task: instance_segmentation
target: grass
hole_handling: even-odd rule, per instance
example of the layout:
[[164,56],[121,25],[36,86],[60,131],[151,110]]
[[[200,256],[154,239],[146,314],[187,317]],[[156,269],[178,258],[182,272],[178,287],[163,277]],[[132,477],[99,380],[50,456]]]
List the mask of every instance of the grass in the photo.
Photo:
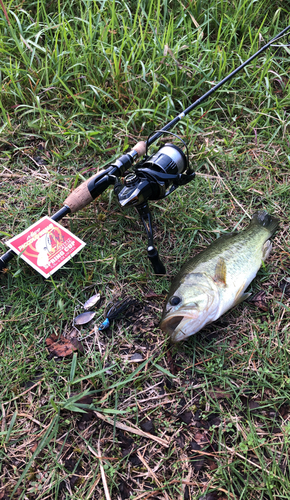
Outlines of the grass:
[[[272,500],[289,499],[289,392],[290,382],[289,359],[290,262],[289,249],[289,105],[289,50],[268,50],[174,129],[187,142],[196,179],[164,200],[151,203],[157,244],[168,276],[154,277],[146,256],[146,235],[134,210],[121,210],[111,190],[107,190],[98,200],[76,214],[61,220],[63,224],[86,242],[85,249],[47,281],[22,261],[15,258],[0,278],[1,398],[0,499],[167,499],[255,499]],[[56,212],[72,188],[154,130],[160,128],[289,24],[288,10],[279,2],[245,0],[223,1],[101,1],[15,2],[11,0],[0,13],[1,52],[0,151],[0,244],[1,254],[6,251],[5,241],[42,217]],[[188,257],[205,248],[218,234],[246,227],[248,216],[262,207],[281,219],[271,255],[250,286],[251,293],[265,292],[266,311],[249,300],[185,342],[172,347],[158,326],[170,281]],[[98,333],[93,322],[81,328],[83,350],[62,359],[49,355],[45,340],[53,334],[74,337],[73,317],[81,311],[81,304],[99,290],[103,299],[96,317],[102,316],[110,300],[129,295],[139,300],[126,318],[116,320],[108,331]],[[130,359],[135,353],[143,355],[140,364]],[[155,435],[141,434],[154,425]]]

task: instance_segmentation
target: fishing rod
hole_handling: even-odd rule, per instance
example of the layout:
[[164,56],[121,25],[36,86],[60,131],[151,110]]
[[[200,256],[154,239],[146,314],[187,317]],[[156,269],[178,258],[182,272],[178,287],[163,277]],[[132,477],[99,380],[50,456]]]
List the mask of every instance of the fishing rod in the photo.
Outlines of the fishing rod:
[[[180,186],[184,186],[193,180],[195,175],[189,165],[189,155],[186,143],[175,134],[169,131],[181,120],[209,97],[253,60],[270,47],[290,47],[289,32],[286,45],[273,45],[276,41],[285,36],[290,30],[290,24],[254,54],[238,67],[159,130],[155,131],[148,136],[147,141],[138,142],[131,150],[111,163],[102,170],[85,181],[72,192],[66,199],[62,208],[50,218],[55,221],[59,221],[68,214],[72,214],[83,208],[99,196],[110,186],[114,186],[114,191],[121,207],[133,206],[137,209],[146,231],[148,239],[147,254],[156,275],[167,273],[153,241],[153,231],[151,215],[147,200],[159,200],[168,196]],[[185,148],[186,153],[178,146],[168,142],[152,155],[148,155],[148,148],[165,133],[173,136],[179,140]],[[10,248],[0,259],[0,271],[7,267],[8,262],[17,254]],[[126,175],[123,182],[119,181],[139,157],[145,157],[135,167],[133,172]]]

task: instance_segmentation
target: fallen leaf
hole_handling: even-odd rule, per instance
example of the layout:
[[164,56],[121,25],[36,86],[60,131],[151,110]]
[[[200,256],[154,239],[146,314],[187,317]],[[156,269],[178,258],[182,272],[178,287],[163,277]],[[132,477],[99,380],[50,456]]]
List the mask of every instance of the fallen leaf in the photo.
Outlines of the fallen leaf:
[[217,469],[218,467],[218,466],[217,462],[211,459],[208,459],[207,463],[208,462],[209,469],[212,471]]
[[[80,407],[86,413],[82,413],[80,419],[77,424],[79,429],[82,430],[86,427],[86,423],[92,420],[94,416],[94,414],[93,410],[92,410]],[[93,400],[91,396],[87,395],[81,398],[74,403],[78,404],[89,405],[93,403]]]
[[179,420],[188,425],[189,424],[191,423],[193,416],[191,411],[185,411],[178,415]]
[[186,439],[185,435],[182,433],[179,434],[181,435],[177,436],[176,441],[177,445],[182,449],[184,448]]
[[289,407],[287,403],[285,403],[281,405],[278,411],[282,418],[286,419],[288,417],[289,413]]
[[140,423],[140,426],[143,431],[155,435],[155,428],[154,424],[152,420],[145,420]]
[[73,473],[73,474],[69,479],[69,481],[71,489],[75,489],[74,488],[80,480],[81,470],[81,468],[79,464],[75,459],[71,457],[66,459],[65,462],[64,466],[66,470]]
[[47,160],[39,156],[34,156],[33,159],[35,162],[36,163],[39,165],[46,165],[49,163],[46,161]]
[[260,407],[260,406],[259,402],[255,401],[251,401],[253,400],[249,401],[248,406],[250,411],[256,412]]
[[201,497],[200,496],[198,500],[218,500],[218,496],[217,492],[212,492],[210,493],[209,493]]
[[172,375],[176,375],[181,369],[175,362],[169,349],[166,353],[167,361],[169,369]]
[[80,352],[84,352],[84,349],[81,343],[76,338],[68,339],[61,335],[59,338],[56,334],[52,334],[51,336],[46,339],[46,345],[49,351],[51,356],[64,357],[71,355],[74,351],[79,350]]
[[187,484],[184,489],[184,495],[183,500],[190,500],[189,488]]
[[122,500],[125,500],[130,497],[130,488],[126,482],[122,480],[118,487],[120,495]]
[[261,291],[254,295],[252,299],[249,301],[252,303],[261,310],[265,312],[269,311],[268,310],[268,307],[266,299],[266,292],[262,290]]
[[229,399],[231,396],[231,394],[227,392],[223,391],[219,389],[212,391],[208,391],[208,394],[214,399]]
[[142,464],[142,463],[137,454],[133,453],[135,454],[130,455],[129,459],[130,463],[134,466],[138,466]]
[[143,356],[142,355],[138,353],[135,353],[131,356],[130,361],[136,362],[140,362],[144,360]]
[[162,298],[164,297],[163,294],[156,294],[154,291],[150,290],[145,294],[145,298],[147,299],[156,298]]
[[195,434],[194,438],[197,444],[202,445],[200,446],[208,445],[210,442],[208,438],[205,433],[198,431]]
[[[34,446],[31,446],[30,450],[33,454],[35,452],[37,448],[39,443],[38,442],[37,440],[33,445]],[[0,498],[1,500],[1,496]]]
[[290,297],[290,279],[288,278],[284,279],[283,278],[279,284],[279,287],[282,292],[287,296]]
[[120,445],[121,449],[132,449],[132,444],[133,446],[134,440],[130,437],[125,435],[124,432],[120,431],[119,430],[118,436],[119,442],[120,440]]
[[147,321],[146,323],[141,320],[137,320],[133,325],[132,329],[134,335],[140,335],[144,333],[149,332],[153,330],[155,326],[154,321],[152,320]]
[[197,453],[192,453],[192,451],[199,451],[201,450],[201,446],[193,440],[192,442],[191,440],[190,446],[188,451],[189,457],[195,471],[195,472],[199,472],[202,468],[204,464],[206,458],[202,455]]

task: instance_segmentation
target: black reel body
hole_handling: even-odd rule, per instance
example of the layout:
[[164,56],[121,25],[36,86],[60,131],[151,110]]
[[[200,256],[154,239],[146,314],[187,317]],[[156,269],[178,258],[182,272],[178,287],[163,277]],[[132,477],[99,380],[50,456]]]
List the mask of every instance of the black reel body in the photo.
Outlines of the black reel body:
[[[164,198],[173,192],[178,186],[185,185],[193,179],[195,174],[189,171],[188,158],[178,146],[167,143],[159,151],[151,156],[146,156],[144,160],[136,165],[135,172],[126,176],[124,180],[124,187],[120,189],[120,186],[116,187],[119,204],[123,207],[128,206],[138,206],[143,204],[150,200],[158,200]],[[190,173],[184,174],[185,170]]]

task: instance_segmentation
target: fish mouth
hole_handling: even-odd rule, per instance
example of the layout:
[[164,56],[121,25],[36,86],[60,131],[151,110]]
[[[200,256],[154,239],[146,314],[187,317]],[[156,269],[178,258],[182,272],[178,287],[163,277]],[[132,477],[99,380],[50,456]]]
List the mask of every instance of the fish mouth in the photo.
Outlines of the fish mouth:
[[183,315],[177,316],[179,315],[174,315],[174,316],[166,318],[165,318],[161,321],[160,328],[164,331],[168,332],[170,336],[171,336],[180,323],[184,318],[184,316]]
[[170,314],[164,317],[160,324],[160,328],[164,331],[168,333],[172,342],[178,342],[185,339],[189,336],[197,332],[200,328],[199,322],[197,316],[188,311],[181,314]]

